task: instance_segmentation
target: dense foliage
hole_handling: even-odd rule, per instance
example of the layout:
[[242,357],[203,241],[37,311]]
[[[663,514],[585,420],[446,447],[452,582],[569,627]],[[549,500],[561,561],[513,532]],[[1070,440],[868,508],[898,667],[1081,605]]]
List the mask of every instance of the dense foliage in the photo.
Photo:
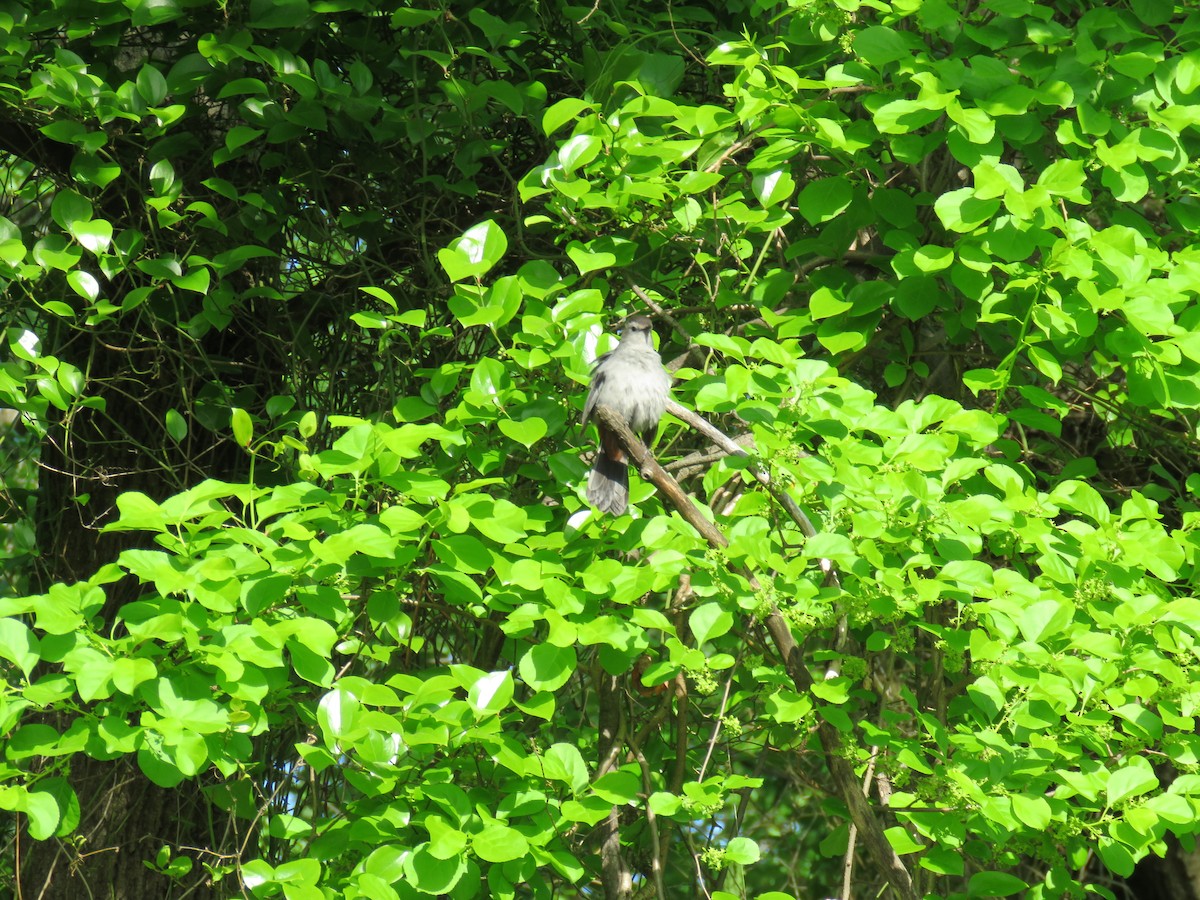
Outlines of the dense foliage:
[[[1165,2],[834,0],[563,4],[276,0],[237,3],[68,1],[0,7],[3,326],[0,404],[17,412],[0,433],[7,570],[0,584],[0,794],[23,896],[372,898],[786,896],[1115,896],[1115,883],[1200,830],[1200,648],[1194,464],[1200,396],[1200,175],[1200,14]],[[599,520],[582,500],[591,438],[577,426],[590,364],[624,313],[653,312],[678,399],[739,441],[749,456],[730,455],[673,419],[654,448],[724,537],[710,541],[635,475],[633,515]]]

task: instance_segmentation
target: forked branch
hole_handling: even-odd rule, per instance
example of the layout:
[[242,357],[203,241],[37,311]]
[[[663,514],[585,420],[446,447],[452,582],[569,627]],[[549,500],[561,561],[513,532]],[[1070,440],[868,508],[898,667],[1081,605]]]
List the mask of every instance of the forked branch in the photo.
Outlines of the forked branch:
[[[883,825],[867,800],[850,762],[845,758],[840,731],[818,715],[818,732],[836,791],[846,805],[859,836],[897,896],[905,900],[919,900],[911,876],[901,859],[886,839]],[[727,547],[729,542],[665,469],[660,465],[617,413],[609,407],[601,405],[594,410],[594,418],[616,437],[644,478],[654,484],[684,518],[715,548]],[[802,658],[802,654],[789,625],[775,606],[764,620],[765,627],[797,690],[809,696],[817,706],[822,703],[812,690],[814,682]],[[719,436],[738,452],[745,453],[712,425],[672,401],[667,410],[690,423],[705,422],[701,432],[713,439]],[[816,531],[791,498],[787,498],[791,505],[803,518],[802,530],[811,536]],[[739,571],[756,589],[758,584],[754,574],[739,567]],[[777,500],[786,495],[763,482]]]

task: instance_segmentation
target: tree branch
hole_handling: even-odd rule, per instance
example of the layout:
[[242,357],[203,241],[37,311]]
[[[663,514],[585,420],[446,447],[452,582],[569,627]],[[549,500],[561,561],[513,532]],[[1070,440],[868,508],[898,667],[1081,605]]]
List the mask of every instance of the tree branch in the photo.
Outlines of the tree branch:
[[76,151],[71,145],[52,140],[44,136],[37,127],[18,118],[7,116],[0,119],[0,151],[28,161],[48,175],[57,179],[69,179],[71,163]]
[[[666,411],[703,434],[729,454],[749,458],[747,451],[735,441],[727,436],[693,411],[684,407],[675,400],[668,398]],[[783,508],[807,537],[814,537],[817,532],[811,521],[788,494],[775,486],[767,472],[755,463],[749,470],[753,476]],[[828,574],[833,572],[832,567],[826,560],[822,560],[822,567]]]
[[[847,806],[852,821],[868,850],[891,887],[902,900],[918,900],[911,876],[900,857],[887,841],[882,825],[864,794],[851,764],[847,759],[840,732],[822,717],[817,715],[818,732],[836,792]],[[632,433],[624,419],[608,406],[598,405],[594,411],[594,419],[612,433],[639,469],[643,478],[652,482],[684,518],[714,548],[726,548],[729,542],[671,476],[652,456],[644,444]],[[811,697],[816,707],[823,704],[813,692],[814,682],[803,661],[802,654],[789,625],[775,606],[763,622],[796,688]],[[668,411],[700,431],[732,452],[745,454],[740,448],[702,418],[673,401],[669,401]],[[801,529],[811,536],[816,530],[792,500],[786,498],[802,517]],[[752,587],[757,588],[757,580],[749,570],[737,569],[749,580]],[[780,503],[784,494],[759,478]]]
[[[597,686],[600,716],[599,748],[601,761],[597,769],[597,779],[614,768],[622,746],[624,729],[621,711],[621,699],[617,679],[597,666]],[[601,878],[606,900],[627,900],[631,893],[631,874],[620,849],[620,807],[615,804],[601,826]]]

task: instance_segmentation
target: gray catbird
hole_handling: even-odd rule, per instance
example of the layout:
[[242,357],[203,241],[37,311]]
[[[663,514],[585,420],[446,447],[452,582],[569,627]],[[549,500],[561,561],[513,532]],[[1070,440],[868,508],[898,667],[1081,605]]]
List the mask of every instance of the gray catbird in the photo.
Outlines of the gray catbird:
[[[585,425],[594,406],[603,405],[611,407],[626,420],[631,430],[641,434],[647,445],[653,440],[668,397],[671,381],[652,342],[652,322],[647,316],[631,316],[624,324],[618,346],[598,359],[592,377],[582,419]],[[614,435],[598,424],[599,446],[587,488],[587,499],[600,511],[618,515],[624,513],[628,504],[628,463],[626,455]]]

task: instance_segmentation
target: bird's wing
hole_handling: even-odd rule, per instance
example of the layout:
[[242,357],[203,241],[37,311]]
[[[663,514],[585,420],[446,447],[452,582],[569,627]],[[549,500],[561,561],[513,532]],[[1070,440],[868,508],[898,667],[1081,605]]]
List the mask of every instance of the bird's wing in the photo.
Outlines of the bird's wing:
[[606,353],[600,356],[596,361],[581,421],[581,425],[586,425],[591,412],[594,407],[599,389],[607,377],[603,364],[610,354]]

